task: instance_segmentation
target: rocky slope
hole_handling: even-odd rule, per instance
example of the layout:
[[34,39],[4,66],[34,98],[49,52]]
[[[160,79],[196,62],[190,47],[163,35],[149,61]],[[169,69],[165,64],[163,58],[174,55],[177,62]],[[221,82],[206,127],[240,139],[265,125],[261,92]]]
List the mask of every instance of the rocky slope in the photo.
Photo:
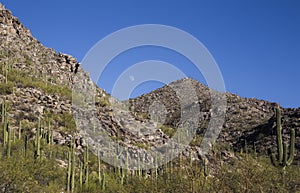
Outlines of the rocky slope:
[[[276,124],[275,109],[279,104],[262,100],[246,98],[242,98],[237,95],[229,93],[225,93],[227,102],[225,121],[222,129],[217,140],[217,144],[222,144],[236,151],[247,148],[253,150],[255,148],[258,153],[268,155],[270,149],[274,149],[276,146]],[[166,117],[163,122],[163,124],[176,128],[176,125],[181,117],[181,112],[182,108],[180,104],[180,100],[176,96],[176,92],[171,88],[175,85],[180,84],[183,82],[191,82],[197,94],[200,113],[199,121],[200,121],[197,133],[200,136],[206,132],[210,119],[212,113],[210,91],[207,87],[196,81],[191,79],[184,79],[172,83],[159,89],[134,99],[130,99],[127,103],[129,103],[131,109],[138,114],[151,114],[151,105],[159,102],[166,108],[160,111],[166,110]],[[289,142],[290,131],[293,127],[296,131],[296,154],[295,163],[300,162],[300,135],[300,108],[294,109],[281,107],[283,127],[284,139]],[[186,92],[186,97],[189,97],[189,92]],[[162,114],[159,110],[156,114]]]
[[[15,131],[20,120],[24,125],[24,132],[34,133],[37,120],[41,119],[45,120],[53,118],[52,126],[54,130],[54,141],[58,144],[69,144],[72,139],[76,138],[76,145],[79,150],[88,143],[95,148],[103,138],[96,139],[87,132],[77,128],[84,126],[89,127],[94,125],[92,120],[83,121],[73,120],[72,115],[74,111],[72,104],[72,89],[79,85],[87,85],[91,88],[95,88],[95,84],[90,80],[88,74],[82,69],[74,57],[66,54],[58,53],[52,49],[46,48],[37,40],[30,33],[10,11],[0,4],[0,62],[1,66],[0,81],[0,104],[8,103],[8,110],[9,120]],[[174,128],[178,125],[181,114],[181,107],[179,98],[169,85],[145,95],[128,101],[131,111],[127,110],[124,104],[112,98],[101,89],[96,87],[95,106],[92,110],[80,108],[74,110],[77,115],[89,118],[89,114],[95,114],[101,130],[106,132],[115,141],[119,141],[121,145],[128,147],[129,153],[135,157],[139,155],[144,155],[143,159],[149,162],[154,162],[153,155],[147,154],[145,150],[160,146],[170,140],[169,136],[163,132],[160,122]],[[245,99],[233,94],[226,93],[227,100],[226,119],[218,139],[218,143],[227,145],[237,151],[244,147],[246,141],[249,146],[255,145],[259,153],[264,153],[275,144],[274,113],[275,103],[254,99]],[[197,133],[200,137],[206,130],[209,121],[212,114],[209,89],[196,81],[188,79],[184,79],[170,84],[174,86],[181,85],[188,81],[192,83],[191,89],[196,91],[198,99],[190,101],[186,106],[198,104],[200,109],[199,116],[200,123]],[[296,128],[296,160],[299,161],[300,151],[300,109],[282,109],[284,122],[284,132],[288,133],[291,128]],[[152,120],[148,117],[150,105],[155,101],[163,105],[167,113],[161,111],[161,115],[166,117],[164,122],[158,119]],[[194,159],[198,158],[199,147],[195,145],[191,147],[185,147],[184,155],[188,156],[191,151]],[[101,148],[101,155],[108,153],[109,149]]]
[[[125,146],[129,147],[129,151],[136,156],[142,152],[146,148],[160,144],[167,138],[159,129],[154,121],[144,120],[136,120],[127,109],[115,99],[111,98],[105,91],[97,87],[90,79],[88,73],[81,69],[80,65],[74,57],[66,54],[58,53],[52,49],[44,47],[40,42],[33,37],[28,29],[24,27],[18,19],[12,15],[12,13],[0,4],[0,62],[1,66],[0,81],[0,104],[8,104],[7,111],[11,127],[16,131],[21,120],[25,132],[32,136],[36,129],[36,123],[39,119],[42,120],[42,124],[47,125],[47,120],[52,120],[51,125],[54,129],[54,141],[58,144],[69,144],[72,139],[76,139],[77,149],[81,149],[88,144],[96,149],[98,139],[94,139],[84,131],[78,129],[78,126],[88,127],[92,123],[88,119],[85,123],[80,120],[76,120],[77,125],[75,125],[72,115],[76,109],[72,108],[72,89],[77,86],[83,86],[88,88],[95,89],[95,107],[94,112],[101,125],[97,125],[110,136]],[[89,109],[77,109],[78,114],[82,113],[83,116],[89,116]],[[100,153],[105,154],[109,150],[102,148]]]

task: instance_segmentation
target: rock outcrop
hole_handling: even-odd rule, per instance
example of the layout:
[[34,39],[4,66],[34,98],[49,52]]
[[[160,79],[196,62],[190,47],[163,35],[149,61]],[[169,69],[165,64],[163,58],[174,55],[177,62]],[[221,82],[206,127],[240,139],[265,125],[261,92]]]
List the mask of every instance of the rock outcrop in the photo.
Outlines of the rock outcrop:
[[[227,103],[226,113],[224,125],[218,138],[217,143],[226,145],[236,151],[240,151],[246,147],[252,150],[255,146],[257,152],[261,154],[267,155],[269,150],[274,148],[276,145],[276,124],[275,109],[279,104],[262,100],[246,98],[242,98],[237,95],[229,93],[223,93],[226,95]],[[176,93],[172,88],[175,84],[180,84],[185,81],[191,81],[198,97],[198,103],[200,108],[199,127],[196,133],[201,136],[205,133],[209,123],[212,111],[211,106],[211,98],[209,88],[194,80],[190,79],[184,79],[172,83],[159,89],[143,95],[134,99],[128,100],[130,108],[138,114],[149,114],[150,105],[158,101],[163,104],[167,112],[166,118],[163,124],[169,125],[171,127],[176,127],[176,125],[180,119],[182,109],[178,97],[176,97]],[[281,107],[283,123],[284,140],[289,141],[289,135],[291,128],[296,130],[296,156],[295,160],[300,161],[300,151],[299,147],[300,141],[300,108],[294,109]],[[189,93],[187,91],[186,96],[188,97]]]

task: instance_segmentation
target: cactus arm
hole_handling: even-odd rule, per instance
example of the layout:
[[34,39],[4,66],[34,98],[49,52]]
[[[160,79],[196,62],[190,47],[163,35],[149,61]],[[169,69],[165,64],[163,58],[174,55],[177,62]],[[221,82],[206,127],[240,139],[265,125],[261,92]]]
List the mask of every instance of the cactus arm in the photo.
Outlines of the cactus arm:
[[288,165],[289,165],[293,162],[295,149],[295,131],[293,128],[291,131],[290,146],[290,151],[289,158],[286,163]]
[[271,160],[273,164],[275,167],[279,166],[279,163],[276,158],[275,154],[272,153],[271,156]]
[[288,157],[288,152],[287,143],[283,143],[283,161],[281,162],[283,166],[287,166],[286,165]]

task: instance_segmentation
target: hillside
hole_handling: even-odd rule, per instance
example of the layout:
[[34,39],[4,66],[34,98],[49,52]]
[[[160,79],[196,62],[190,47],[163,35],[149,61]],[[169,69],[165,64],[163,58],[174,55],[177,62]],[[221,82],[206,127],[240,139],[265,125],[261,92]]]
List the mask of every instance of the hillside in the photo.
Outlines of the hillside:
[[[278,104],[262,100],[245,98],[242,98],[237,95],[229,93],[225,93],[227,101],[226,114],[222,130],[217,140],[217,144],[222,144],[226,143],[236,151],[239,151],[245,147],[246,142],[250,148],[256,147],[257,154],[268,155],[268,150],[276,146],[276,119],[275,110]],[[149,107],[156,101],[160,101],[165,107],[167,112],[166,118],[163,124],[172,128],[176,128],[176,125],[180,119],[181,111],[180,101],[172,88],[177,85],[183,84],[183,82],[191,82],[197,94],[198,100],[197,102],[200,108],[199,127],[198,126],[197,135],[202,136],[206,132],[207,126],[210,120],[210,115],[212,111],[211,106],[211,94],[209,88],[198,82],[192,79],[184,79],[172,83],[149,93],[128,101],[130,108],[138,114],[142,114],[149,113]],[[284,137],[288,140],[291,129],[295,129],[296,133],[300,133],[300,108],[295,109],[289,108],[284,108],[280,107],[282,115]],[[300,145],[300,138],[298,134],[296,137],[296,156],[295,160],[300,161]],[[186,92],[187,98],[190,92]],[[161,112],[155,112],[158,114]]]
[[[1,114],[0,137],[0,192],[204,192],[258,191],[267,192],[293,192],[300,191],[299,177],[300,149],[300,109],[287,109],[281,108],[284,132],[283,141],[289,141],[291,128],[296,130],[294,163],[285,169],[283,178],[282,168],[273,166],[269,158],[269,149],[276,153],[276,120],[275,111],[277,104],[255,99],[246,99],[226,92],[227,103],[225,121],[221,132],[208,155],[201,155],[200,145],[212,114],[209,88],[192,79],[178,80],[164,87],[134,99],[122,103],[94,84],[75,58],[67,54],[59,53],[42,45],[13,14],[0,3],[0,94]],[[185,111],[190,111],[195,105],[199,106],[199,125],[195,136],[189,144],[182,145],[172,137],[177,129],[182,114],[179,100],[171,86],[181,88],[183,84],[185,90],[195,89],[198,98],[185,104]],[[148,112],[154,101],[159,101],[166,109],[165,120],[155,119],[152,115],[163,115],[165,112]],[[172,156],[180,149],[184,150],[174,159],[160,159],[154,150],[159,154]],[[94,93],[92,107],[88,109],[87,94],[91,89]],[[173,149],[165,148],[164,143],[173,143]],[[73,93],[76,88],[83,89],[81,93]],[[107,136],[112,140],[107,142]],[[154,165],[159,167],[147,168]],[[187,82],[191,87],[185,86]]]

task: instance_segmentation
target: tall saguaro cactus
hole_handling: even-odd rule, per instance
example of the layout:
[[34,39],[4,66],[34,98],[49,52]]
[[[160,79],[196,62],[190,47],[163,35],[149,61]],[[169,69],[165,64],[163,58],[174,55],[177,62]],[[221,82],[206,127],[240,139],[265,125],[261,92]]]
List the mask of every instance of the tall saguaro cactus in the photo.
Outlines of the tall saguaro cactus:
[[69,151],[67,155],[68,155],[68,160],[67,177],[67,192],[75,192],[75,171],[76,167],[75,162],[76,162],[75,155],[75,141],[71,141],[70,146],[70,147]]
[[294,156],[295,140],[295,131],[293,128],[291,131],[290,137],[289,156],[288,153],[288,147],[286,142],[283,142],[282,135],[282,134],[281,113],[279,108],[280,107],[276,108],[276,115],[277,121],[276,119],[277,126],[276,130],[277,134],[277,153],[278,151],[277,160],[274,154],[271,155],[271,159],[274,166],[280,166],[284,168],[287,166],[291,165],[291,164],[293,161]]
[[41,141],[41,137],[42,139],[41,132],[41,123],[39,119],[39,122],[36,133],[35,150],[35,159],[36,159],[40,158],[41,154],[41,143],[40,145]]
[[7,143],[7,157],[9,158],[11,155],[11,130],[8,122],[6,126],[7,130],[7,137],[8,135],[7,140],[8,138]]
[[84,165],[85,175],[85,179],[84,184],[85,182],[85,187],[88,188],[89,180],[89,165],[88,167],[89,159],[89,149],[87,144],[84,156]]
[[4,123],[6,114],[6,102],[5,97],[2,103],[1,119],[2,123]]
[[67,176],[67,192],[69,193],[71,189],[71,155],[72,155],[70,151],[69,151],[67,155],[68,155],[68,161]]

